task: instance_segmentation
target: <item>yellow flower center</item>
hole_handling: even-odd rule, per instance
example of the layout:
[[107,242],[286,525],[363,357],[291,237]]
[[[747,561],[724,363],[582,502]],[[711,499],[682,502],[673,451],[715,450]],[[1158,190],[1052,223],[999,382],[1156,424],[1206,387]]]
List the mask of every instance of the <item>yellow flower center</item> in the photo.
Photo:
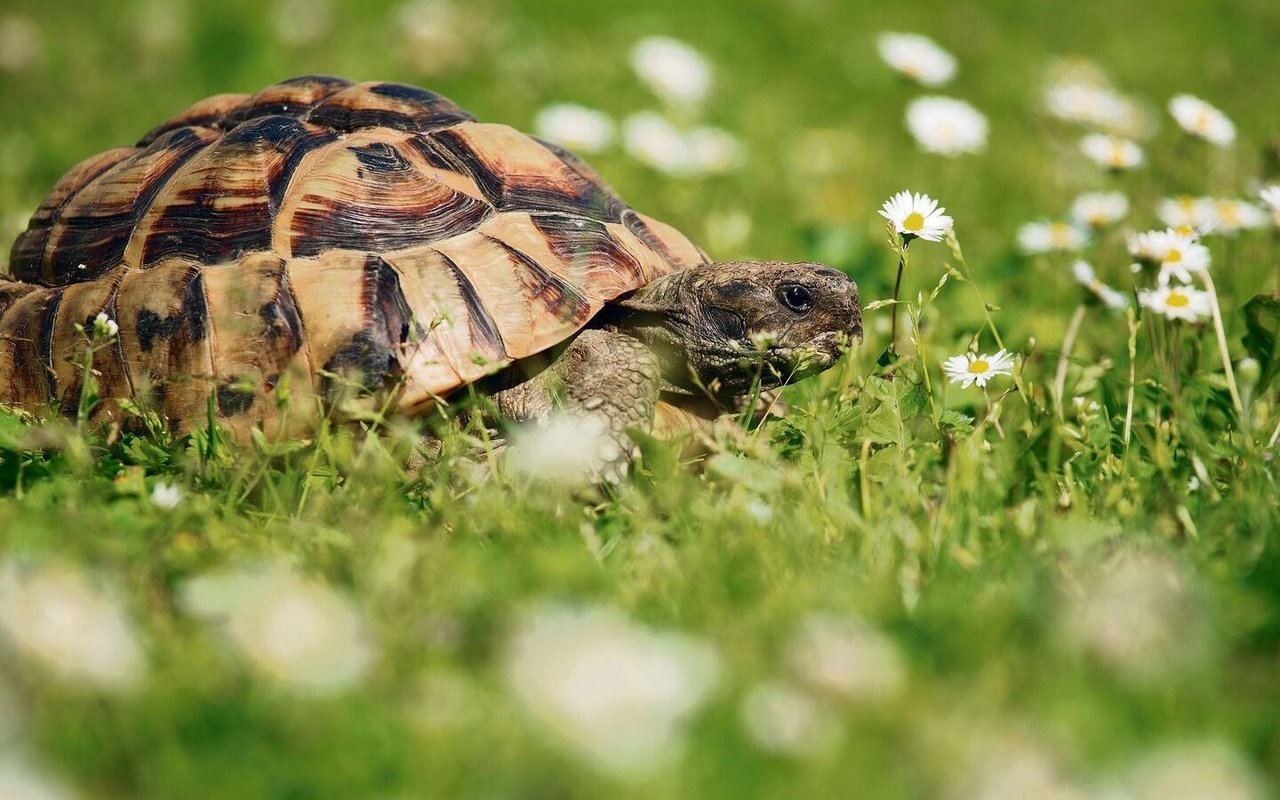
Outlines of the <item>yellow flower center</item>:
[[1175,228],[1175,232],[1181,235],[1185,236],[1189,236],[1195,232],[1195,230],[1192,226],[1188,225],[1183,225]]
[[972,374],[980,374],[985,372],[991,367],[987,361],[980,359],[976,359],[968,365],[968,372]]
[[1188,306],[1190,301],[1188,296],[1177,292],[1170,292],[1166,300],[1167,307],[1180,308]]
[[1239,225],[1240,217],[1238,210],[1234,204],[1228,203],[1223,203],[1219,205],[1218,210],[1221,222],[1228,227],[1235,227]]
[[1167,263],[1176,263],[1182,261],[1182,253],[1176,248],[1172,248],[1167,253],[1164,260]]
[[1050,238],[1054,245],[1058,247],[1067,247],[1070,243],[1070,238],[1071,230],[1070,226],[1062,222],[1055,222],[1050,225]]
[[902,227],[911,232],[918,232],[923,229],[925,221],[923,216],[918,212],[912,212],[903,220]]

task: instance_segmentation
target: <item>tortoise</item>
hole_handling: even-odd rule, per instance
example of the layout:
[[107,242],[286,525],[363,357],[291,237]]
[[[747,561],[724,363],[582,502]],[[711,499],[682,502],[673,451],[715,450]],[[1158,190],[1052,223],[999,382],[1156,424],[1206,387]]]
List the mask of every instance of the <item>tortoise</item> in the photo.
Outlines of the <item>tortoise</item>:
[[[516,420],[545,419],[557,409],[598,416],[620,445],[626,429],[649,429],[665,401],[698,396],[721,400],[827,369],[862,331],[857,287],[843,272],[816,263],[715,262],[675,228],[632,210],[586,163],[565,149],[499,124],[481,123],[445,97],[414,86],[305,75],[249,95],[223,94],[204,99],[144,135],[135,146],[109,150],[77,164],[55,184],[11,249],[11,280],[0,279],[0,404],[76,414],[89,360],[97,385],[96,419],[119,419],[123,402],[156,410],[178,436],[206,424],[210,410],[237,439],[259,427],[267,437],[304,437],[350,388],[409,416],[431,408],[460,386],[489,386],[497,411]],[[101,313],[119,326],[114,340],[87,352],[86,332]]]

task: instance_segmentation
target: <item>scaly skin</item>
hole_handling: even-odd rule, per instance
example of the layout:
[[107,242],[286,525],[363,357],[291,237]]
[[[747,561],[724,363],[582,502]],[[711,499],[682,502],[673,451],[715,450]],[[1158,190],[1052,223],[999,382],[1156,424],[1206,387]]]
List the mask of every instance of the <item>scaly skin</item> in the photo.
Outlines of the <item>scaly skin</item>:
[[[545,421],[558,413],[580,417],[605,434],[598,458],[612,465],[627,460],[634,450],[628,431],[651,432],[656,410],[664,394],[673,398],[705,396],[706,402],[680,405],[704,409],[709,422],[717,409],[735,409],[753,386],[770,389],[832,366],[851,341],[861,338],[861,320],[856,285],[841,273],[821,265],[766,262],[735,262],[698,267],[661,278],[617,301],[597,320],[599,326],[583,330],[544,370],[492,395],[499,414],[516,421]],[[694,427],[704,416],[672,407],[676,413],[662,415],[666,434],[673,419]]]

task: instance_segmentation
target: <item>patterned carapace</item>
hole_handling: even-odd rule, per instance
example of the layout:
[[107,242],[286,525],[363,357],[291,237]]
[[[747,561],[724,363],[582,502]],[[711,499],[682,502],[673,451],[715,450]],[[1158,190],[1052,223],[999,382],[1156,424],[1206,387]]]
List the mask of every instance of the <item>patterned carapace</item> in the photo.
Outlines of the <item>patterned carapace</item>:
[[[0,279],[0,403],[73,412],[81,395],[85,337],[75,330],[103,311],[120,325],[117,343],[95,354],[93,365],[107,415],[125,398],[160,410],[179,433],[201,424],[211,395],[220,418],[239,436],[260,424],[268,434],[302,432],[314,423],[316,409],[335,396],[345,375],[358,375],[370,389],[395,383],[398,408],[409,412],[512,361],[546,349],[574,334],[608,301],[670,271],[705,263],[705,255],[676,229],[632,211],[589,166],[567,151],[503,125],[480,123],[446,98],[416,87],[311,76],[282,82],[253,95],[220,95],[203,100],[145,135],[135,147],[110,150],[76,165],[55,185],[11,250],[12,281]],[[289,412],[278,400],[282,384],[289,387]]]

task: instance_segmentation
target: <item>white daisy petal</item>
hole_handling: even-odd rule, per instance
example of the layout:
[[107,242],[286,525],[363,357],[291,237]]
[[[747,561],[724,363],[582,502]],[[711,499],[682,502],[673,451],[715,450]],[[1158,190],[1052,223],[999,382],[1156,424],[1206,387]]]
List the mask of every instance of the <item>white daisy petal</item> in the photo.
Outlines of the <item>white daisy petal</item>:
[[919,146],[923,151],[951,157],[963,154],[981,152],[986,146],[988,131],[988,122],[986,117],[969,103],[948,97],[928,96],[911,101],[906,112],[906,125]]
[[1134,142],[1125,138],[1100,134],[1088,134],[1080,142],[1081,151],[1090,159],[1101,166],[1117,171],[1136,168],[1144,163],[1144,155],[1141,147]]
[[1154,289],[1139,291],[1139,301],[1142,306],[1170,319],[1184,320],[1193,323],[1201,322],[1211,315],[1211,302],[1208,292],[1197,290],[1188,286],[1161,285]]
[[976,383],[979,387],[985,387],[990,379],[998,375],[1011,375],[1014,362],[1013,355],[1002,349],[994,354],[981,354],[968,353],[946,359],[944,363],[944,371],[953,383],[959,383],[964,389]]
[[1219,146],[1224,147],[1232,145],[1236,137],[1235,125],[1220,110],[1203,100],[1188,94],[1180,94],[1170,100],[1169,109],[1179,126],[1189,133]]
[[931,241],[940,241],[945,232],[953,226],[952,218],[944,214],[945,208],[939,208],[937,202],[927,195],[918,193],[913,196],[909,191],[901,191],[883,204],[879,214],[893,223],[895,230],[906,239],[919,238]]
[[956,62],[953,56],[927,37],[908,33],[882,33],[877,40],[877,47],[882,60],[893,69],[925,86],[936,87],[949,82],[956,74]]
[[1121,192],[1085,193],[1076,198],[1071,209],[1071,216],[1078,224],[1090,226],[1094,228],[1104,228],[1117,222],[1127,215],[1129,208],[1128,198]]
[[1088,243],[1088,234],[1084,229],[1071,223],[1060,221],[1037,221],[1028,223],[1020,227],[1017,236],[1018,247],[1023,252],[1029,254],[1039,254],[1053,251],[1062,252],[1076,252]]

